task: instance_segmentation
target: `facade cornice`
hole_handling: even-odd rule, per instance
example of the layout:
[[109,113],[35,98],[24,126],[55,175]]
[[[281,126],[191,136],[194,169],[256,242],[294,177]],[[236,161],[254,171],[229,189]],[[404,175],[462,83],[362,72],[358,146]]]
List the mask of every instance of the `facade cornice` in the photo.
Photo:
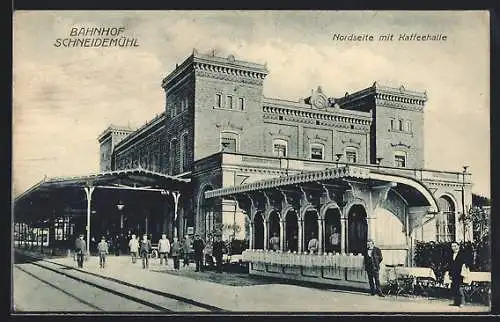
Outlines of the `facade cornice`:
[[311,127],[316,127],[320,126],[339,129],[344,129],[348,130],[353,133],[357,133],[359,132],[364,133],[369,131],[369,124],[345,123],[332,121],[322,120],[318,120],[306,117],[302,117],[285,115],[281,116],[276,114],[264,114],[263,118],[266,123],[266,119],[268,122],[277,121],[272,123],[286,122],[299,123],[311,125]]
[[109,135],[113,132],[118,132],[127,133],[129,134],[134,132],[137,131],[128,127],[122,127],[111,125],[110,125],[98,136],[98,140],[100,143]]
[[144,125],[134,132],[130,134],[116,145],[115,151],[130,144],[137,140],[141,139],[141,137],[145,135],[149,135],[151,131],[156,132],[165,126],[165,111],[152,120]]
[[[188,57],[185,61],[166,77],[162,81],[162,87],[164,88],[176,78],[184,72],[194,69],[197,76],[206,77],[214,77],[217,75],[227,75],[221,79],[234,80],[244,80],[249,83],[262,84],[262,80],[266,77],[268,71],[265,65],[238,60],[236,60],[232,54],[227,57],[220,57],[215,55],[207,55],[198,53],[196,49],[194,49],[192,55]],[[255,80],[252,82],[248,81],[251,79]]]
[[303,118],[309,119],[314,121],[315,120],[331,121],[339,123],[344,123],[364,125],[370,126],[371,122],[371,114],[363,113],[364,115],[345,113],[332,113],[324,112],[316,110],[308,109],[310,110],[293,109],[285,107],[264,105],[262,111],[266,114],[273,114],[284,117]]
[[405,89],[402,85],[398,88],[395,87],[383,86],[375,82],[372,86],[351,94],[347,92],[344,97],[337,98],[335,100],[341,107],[346,106],[352,106],[357,102],[370,97],[374,98],[377,105],[382,105],[392,107],[397,107],[405,109],[415,109],[422,110],[427,100],[427,92],[421,92]]

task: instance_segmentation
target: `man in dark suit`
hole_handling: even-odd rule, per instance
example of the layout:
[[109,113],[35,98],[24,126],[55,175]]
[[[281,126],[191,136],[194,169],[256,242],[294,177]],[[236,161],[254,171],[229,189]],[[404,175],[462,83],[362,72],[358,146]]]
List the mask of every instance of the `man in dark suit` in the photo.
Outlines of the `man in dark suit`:
[[196,267],[196,271],[202,271],[203,269],[203,251],[205,247],[205,242],[201,239],[199,234],[195,234],[195,239],[193,243],[194,252]]
[[464,264],[468,269],[470,266],[470,262],[464,252],[459,250],[460,248],[457,242],[452,242],[451,247],[452,253],[447,262],[448,264],[448,270],[449,276],[451,280],[451,288],[453,296],[454,302],[452,305],[462,307],[464,304],[464,294],[462,286],[463,283],[462,268]]
[[374,246],[374,241],[370,239],[367,243],[367,250],[364,256],[364,263],[367,273],[371,291],[371,295],[377,294],[382,297],[384,296],[380,288],[379,272],[380,268],[380,264],[383,259],[381,251],[379,248]]
[[222,265],[223,255],[226,250],[226,248],[225,244],[222,240],[220,235],[217,235],[215,240],[213,244],[213,256],[215,257],[216,261],[216,270],[218,273],[222,273]]
[[84,235],[82,234],[80,234],[78,239],[76,239],[75,244],[75,252],[77,256],[77,260],[78,266],[79,268],[83,268],[84,257],[86,252],[86,243],[84,240]]

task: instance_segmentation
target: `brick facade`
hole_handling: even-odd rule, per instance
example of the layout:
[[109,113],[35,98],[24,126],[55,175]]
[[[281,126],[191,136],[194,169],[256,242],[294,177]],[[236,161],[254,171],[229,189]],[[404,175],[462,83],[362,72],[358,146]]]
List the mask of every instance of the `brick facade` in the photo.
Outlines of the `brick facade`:
[[[384,87],[376,83],[365,89],[338,98],[328,97],[320,86],[312,91],[309,97],[295,101],[263,97],[263,85],[268,72],[266,65],[236,60],[232,55],[227,58],[201,54],[195,50],[182,64],[178,65],[161,83],[165,93],[165,112],[134,132],[109,128],[99,137],[101,148],[101,171],[140,167],[167,174],[191,177],[192,196],[183,196],[184,207],[182,212],[188,225],[195,225],[197,231],[203,230],[206,204],[203,195],[205,191],[289,174],[288,169],[300,163],[304,170],[324,169],[338,162],[373,165],[380,161],[379,166],[406,169],[424,169],[424,106],[427,99],[426,93],[399,88]],[[436,199],[447,193],[453,197],[455,210],[460,211],[457,177],[449,187],[439,186],[439,177],[435,183],[431,180],[428,184],[435,192]],[[385,207],[401,221],[410,209],[403,210],[402,201],[391,193]],[[244,165],[227,165],[225,152],[239,154]],[[466,200],[470,199],[470,185],[466,186]],[[220,204],[218,216],[229,206]]]

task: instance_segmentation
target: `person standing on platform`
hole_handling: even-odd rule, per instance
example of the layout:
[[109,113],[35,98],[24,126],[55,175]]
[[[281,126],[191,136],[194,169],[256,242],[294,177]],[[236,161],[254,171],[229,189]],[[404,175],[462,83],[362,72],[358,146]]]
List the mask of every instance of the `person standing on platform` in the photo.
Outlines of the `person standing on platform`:
[[158,249],[160,261],[160,265],[162,265],[162,262],[164,258],[165,260],[165,265],[168,265],[168,255],[170,252],[170,250],[171,246],[169,241],[165,234],[162,234],[162,238],[159,240],[158,245]]
[[450,305],[456,306],[463,307],[465,300],[464,292],[463,287],[463,279],[467,276],[469,268],[470,268],[471,260],[468,260],[463,250],[460,250],[459,244],[456,242],[452,242],[451,245],[452,254],[447,259],[447,269],[449,276],[451,280],[451,289],[453,296],[454,303]]
[[152,247],[151,242],[148,238],[147,234],[144,234],[140,244],[140,253],[142,260],[143,269],[148,269],[149,267],[149,255],[151,251]]
[[311,238],[309,241],[308,246],[308,250],[310,253],[311,254],[317,253],[318,251],[319,242],[318,241],[315,236],[315,234],[313,231],[311,234]]
[[298,250],[298,236],[297,231],[293,231],[293,232],[289,241],[289,243],[288,247],[291,252],[297,252]]
[[213,256],[215,257],[216,263],[216,270],[218,273],[222,273],[222,265],[223,255],[226,248],[225,244],[224,243],[221,239],[221,235],[217,235],[215,240],[213,244]]
[[276,232],[274,232],[272,237],[271,237],[269,242],[270,248],[271,250],[276,251],[280,249],[280,240]]
[[106,241],[105,237],[103,236],[97,246],[97,250],[99,255],[99,258],[100,268],[105,268],[106,256],[108,254],[109,250],[108,244]]
[[195,239],[193,243],[194,253],[196,268],[195,272],[202,271],[203,269],[203,252],[205,248],[205,244],[203,240],[201,239],[199,234],[195,234]]
[[191,240],[189,236],[190,235],[186,235],[183,242],[182,246],[183,250],[183,267],[188,266],[189,266],[189,255],[191,251]]
[[173,259],[174,265],[174,269],[177,270],[178,270],[180,265],[179,260],[179,258],[181,250],[181,246],[177,238],[178,237],[174,237],[173,242],[171,246],[171,254]]
[[77,260],[78,266],[79,268],[83,268],[84,257],[86,252],[86,243],[84,240],[84,235],[82,234],[80,234],[78,239],[75,242],[75,252],[77,256]]
[[129,242],[129,246],[130,252],[132,259],[132,263],[135,264],[137,259],[138,251],[139,247],[139,243],[137,239],[135,234],[133,234]]
[[208,234],[204,251],[205,261],[205,265],[208,266],[209,269],[212,269],[214,267],[213,252],[213,239],[212,234]]
[[337,227],[333,226],[332,227],[331,234],[329,238],[329,242],[330,250],[334,252],[338,252],[339,253],[341,251],[340,246],[341,241],[340,240],[341,237],[339,231],[338,233]]
[[384,296],[380,288],[380,282],[379,278],[380,264],[382,262],[383,258],[381,250],[377,247],[374,246],[374,242],[371,238],[367,242],[367,250],[364,256],[364,264],[368,277],[368,279],[372,296],[376,294],[384,298]]

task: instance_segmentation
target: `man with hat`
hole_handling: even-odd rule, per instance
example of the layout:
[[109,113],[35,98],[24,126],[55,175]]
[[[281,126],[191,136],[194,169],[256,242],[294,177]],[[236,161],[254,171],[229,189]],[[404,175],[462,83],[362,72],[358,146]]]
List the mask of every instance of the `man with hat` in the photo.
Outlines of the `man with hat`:
[[223,254],[226,249],[225,243],[223,242],[221,238],[222,237],[219,233],[217,236],[216,234],[216,239],[213,244],[213,256],[215,257],[216,261],[216,270],[218,273],[222,273],[222,264]]
[[203,240],[201,239],[199,234],[195,234],[195,239],[193,243],[194,253],[195,262],[196,266],[196,271],[202,271],[203,253],[204,247],[205,249],[205,244]]
[[374,242],[372,238],[367,241],[367,249],[364,255],[364,264],[368,277],[371,292],[371,296],[377,294],[382,297],[384,296],[380,288],[379,273],[380,269],[380,265],[383,259],[382,253],[379,248],[374,246]]
[[84,254],[85,256],[86,248],[86,243],[84,240],[84,235],[82,234],[80,234],[78,239],[76,239],[75,244],[75,252],[77,256],[77,260],[78,266],[79,268],[83,268]]
[[105,236],[102,236],[101,241],[98,243],[97,248],[99,256],[100,268],[105,268],[106,255],[109,253],[108,244],[105,239]]

